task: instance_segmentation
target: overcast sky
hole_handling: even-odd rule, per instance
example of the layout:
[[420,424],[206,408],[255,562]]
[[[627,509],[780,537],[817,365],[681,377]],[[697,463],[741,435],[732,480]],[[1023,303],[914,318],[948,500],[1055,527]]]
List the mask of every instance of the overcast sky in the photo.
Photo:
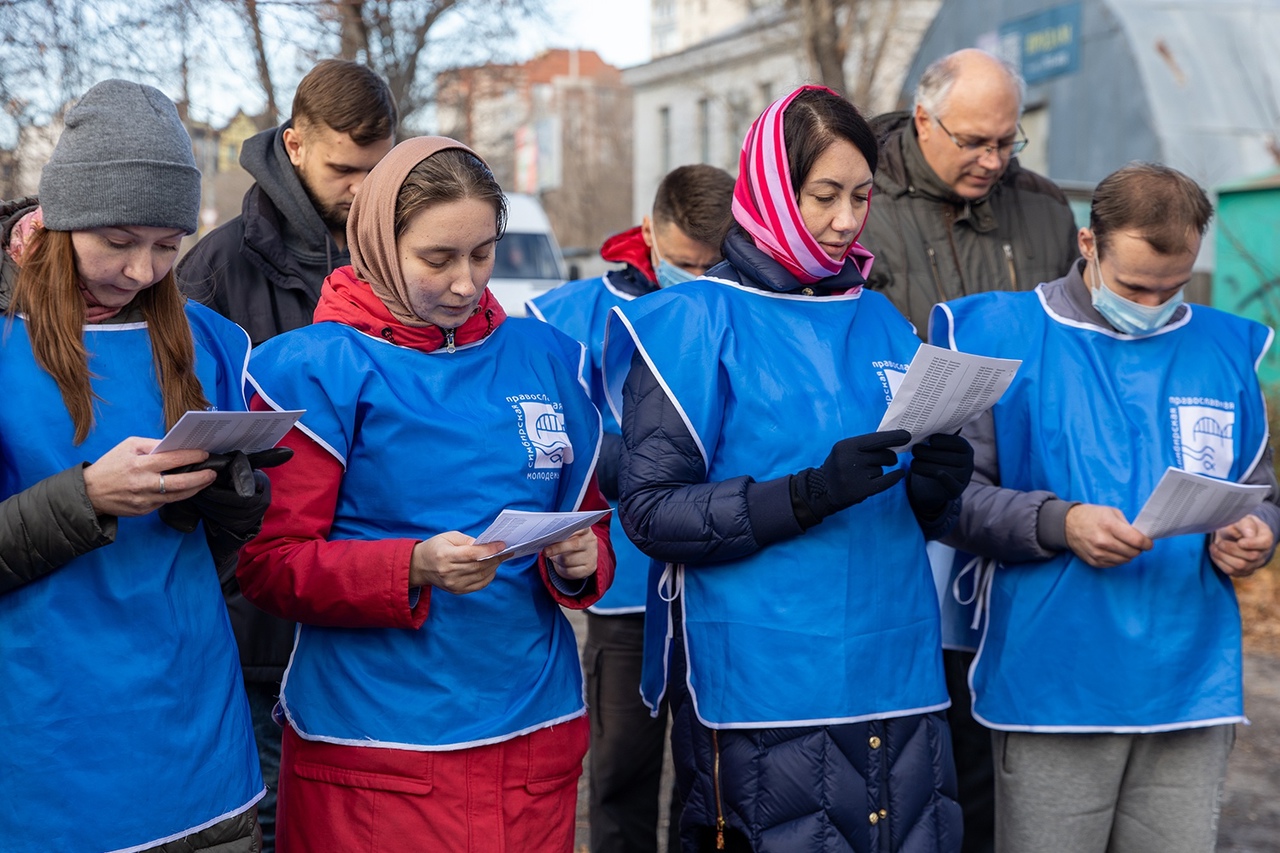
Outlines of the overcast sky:
[[650,54],[649,13],[650,0],[548,0],[549,12],[561,25],[557,32],[540,34],[531,42],[538,48],[577,47],[595,50],[607,62],[618,67],[627,67],[647,62]]

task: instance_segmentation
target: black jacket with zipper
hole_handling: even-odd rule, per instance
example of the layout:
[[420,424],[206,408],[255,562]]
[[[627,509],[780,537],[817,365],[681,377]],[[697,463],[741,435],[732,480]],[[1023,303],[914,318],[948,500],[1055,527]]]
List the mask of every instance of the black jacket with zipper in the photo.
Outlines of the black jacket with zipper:
[[[245,194],[241,214],[206,235],[179,262],[177,272],[179,286],[188,296],[212,308],[246,330],[254,346],[278,334],[310,324],[324,279],[336,268],[350,263],[348,251],[338,249],[311,201],[284,149],[283,134],[289,123],[259,133],[244,142],[239,162],[257,181]],[[247,682],[280,682],[293,647],[295,624],[267,614],[245,600],[236,584],[233,564],[221,578]]]
[[332,270],[350,263],[349,252],[337,247],[311,201],[287,156],[281,138],[288,124],[257,134],[244,142],[240,162],[256,181],[244,195],[241,214],[207,234],[180,260],[177,271],[180,288],[190,297],[210,307],[247,330],[254,346],[278,334],[310,324],[324,279]]

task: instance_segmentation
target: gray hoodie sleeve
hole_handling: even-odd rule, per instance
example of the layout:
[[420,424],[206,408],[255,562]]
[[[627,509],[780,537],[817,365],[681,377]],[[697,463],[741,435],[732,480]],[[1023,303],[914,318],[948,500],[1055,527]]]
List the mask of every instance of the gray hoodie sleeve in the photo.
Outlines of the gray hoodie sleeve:
[[[993,418],[989,411],[961,431],[975,451],[975,471],[971,482],[964,495],[960,516],[950,535],[942,539],[946,544],[978,555],[997,558],[1007,562],[1028,562],[1047,559],[1067,548],[1065,528],[1066,511],[1079,503],[1059,499],[1049,491],[1024,492],[1000,487]],[[1272,530],[1273,538],[1280,542],[1280,484],[1277,480],[1271,447],[1267,447],[1258,463],[1243,483],[1271,487],[1267,499],[1253,513]]]
[[117,519],[113,516],[100,516],[96,514],[86,492],[82,465],[78,465],[40,481],[0,503],[0,594],[4,594],[46,576],[75,558],[114,541],[117,529]]
[[1027,562],[1045,560],[1066,549],[1065,526],[1066,513],[1074,503],[1059,499],[1051,492],[1039,490],[1026,492],[1001,487],[993,416],[989,411],[963,429],[961,434],[970,442],[975,454],[974,475],[964,494],[959,517],[950,534],[942,539],[944,543],[980,556],[996,558],[1006,562]]
[[[1280,542],[1280,484],[1277,480],[1272,449],[1268,443],[1259,462],[1242,482],[1249,485],[1266,485],[1271,487],[1266,499],[1252,513],[1271,529],[1274,541]],[[1273,544],[1272,555],[1276,549]]]

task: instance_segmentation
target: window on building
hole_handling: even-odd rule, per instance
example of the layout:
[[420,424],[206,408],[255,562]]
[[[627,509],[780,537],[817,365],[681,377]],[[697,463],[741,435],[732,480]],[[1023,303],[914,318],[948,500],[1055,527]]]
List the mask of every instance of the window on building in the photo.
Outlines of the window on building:
[[709,98],[703,98],[698,101],[698,129],[699,151],[699,163],[711,163],[711,104]]
[[737,165],[739,153],[755,113],[749,99],[749,93],[741,91],[729,92],[727,99],[728,136],[725,147],[726,159],[722,166],[733,172]]
[[1048,104],[1042,103],[1028,106],[1021,117],[1020,126],[1028,141],[1027,147],[1018,155],[1019,162],[1022,166],[1045,175],[1050,174],[1048,159],[1049,119]]
[[659,154],[660,174],[664,175],[671,170],[671,122],[670,107],[664,106],[659,108],[658,121],[659,141]]

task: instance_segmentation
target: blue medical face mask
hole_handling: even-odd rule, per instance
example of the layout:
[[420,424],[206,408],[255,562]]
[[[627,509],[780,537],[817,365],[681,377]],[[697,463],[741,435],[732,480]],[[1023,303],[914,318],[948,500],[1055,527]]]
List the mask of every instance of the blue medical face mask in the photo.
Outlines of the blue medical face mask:
[[1091,301],[1096,310],[1116,329],[1122,333],[1137,336],[1149,335],[1166,325],[1183,301],[1183,290],[1179,290],[1163,304],[1156,306],[1145,306],[1123,297],[1107,287],[1101,273],[1100,265],[1095,256],[1094,263],[1099,285],[1091,290]]
[[659,288],[665,288],[697,278],[697,276],[679,267],[674,265],[659,257],[659,261],[656,271]]

